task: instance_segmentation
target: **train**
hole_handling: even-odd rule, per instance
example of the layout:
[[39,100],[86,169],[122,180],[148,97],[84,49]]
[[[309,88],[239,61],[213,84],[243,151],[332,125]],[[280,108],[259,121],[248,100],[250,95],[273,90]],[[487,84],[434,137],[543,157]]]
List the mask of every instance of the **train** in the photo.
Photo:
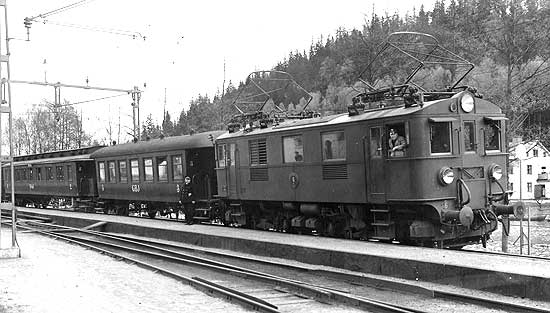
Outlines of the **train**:
[[[332,115],[303,114],[298,118],[271,118],[260,112],[241,116],[230,123],[227,130],[215,131],[108,146],[101,146],[18,157],[14,158],[15,198],[17,204],[44,207],[66,205],[70,207],[121,215],[145,211],[151,217],[179,213],[182,207],[181,194],[186,180],[192,184],[194,197],[192,218],[197,222],[220,223],[228,226],[364,240],[373,240],[431,247],[459,248],[472,243],[485,243],[504,215],[522,215],[522,203],[510,203],[507,179],[506,117],[499,106],[482,98],[473,87],[455,85],[438,91],[426,91],[409,82],[400,85],[361,92],[354,96],[346,112]],[[11,192],[9,180],[2,179],[2,189],[6,198]],[[3,177],[9,177],[9,167],[3,167]]]

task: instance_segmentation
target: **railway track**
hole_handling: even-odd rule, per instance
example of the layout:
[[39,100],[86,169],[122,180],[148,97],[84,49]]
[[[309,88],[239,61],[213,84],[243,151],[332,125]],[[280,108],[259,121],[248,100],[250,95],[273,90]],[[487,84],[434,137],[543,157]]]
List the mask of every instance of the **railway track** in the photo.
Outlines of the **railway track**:
[[[41,221],[20,221],[21,226],[46,235],[82,245],[109,255],[132,262],[186,282],[210,293],[214,293],[257,310],[268,312],[296,312],[304,310],[323,311],[332,311],[334,305],[349,308],[360,308],[375,312],[439,312],[443,306],[447,312],[485,311],[498,308],[504,312],[550,312],[549,310],[524,305],[453,293],[440,290],[428,289],[413,285],[389,280],[367,278],[358,274],[347,274],[325,270],[314,270],[298,266],[270,262],[196,248],[188,248],[176,245],[116,234],[109,234],[88,230],[57,226]],[[192,277],[181,273],[196,273]],[[451,310],[448,303],[453,303]]]

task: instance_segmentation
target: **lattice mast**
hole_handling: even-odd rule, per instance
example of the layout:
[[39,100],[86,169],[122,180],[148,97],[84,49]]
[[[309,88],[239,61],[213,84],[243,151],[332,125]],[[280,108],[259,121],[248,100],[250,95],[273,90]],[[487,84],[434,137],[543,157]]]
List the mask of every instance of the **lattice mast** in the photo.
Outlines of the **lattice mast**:
[[[12,101],[10,79],[11,75],[9,58],[10,58],[8,27],[8,13],[6,0],[0,0],[0,9],[4,10],[4,15],[0,25],[0,66],[1,86],[0,91],[1,95],[0,106],[0,170],[2,170],[2,162],[10,162],[10,182],[9,186],[11,189],[11,197],[9,206],[11,210],[12,228],[12,239],[11,248],[7,249],[0,249],[0,257],[20,257],[21,255],[17,242],[16,229],[16,221],[17,211],[15,205],[14,175],[13,152],[13,130]],[[8,126],[9,156],[2,155],[2,147],[3,143],[2,136],[3,132],[1,132],[2,121],[4,114],[8,114]],[[2,48],[2,28],[5,41],[5,54]],[[0,174],[0,194],[2,194],[2,179]]]

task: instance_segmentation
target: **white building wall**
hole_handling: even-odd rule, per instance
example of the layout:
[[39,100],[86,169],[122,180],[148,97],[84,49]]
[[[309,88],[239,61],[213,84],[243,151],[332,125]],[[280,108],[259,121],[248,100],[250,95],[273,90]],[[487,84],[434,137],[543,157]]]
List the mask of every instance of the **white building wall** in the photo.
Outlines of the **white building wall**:
[[[509,187],[513,192],[510,198],[516,200],[520,199],[525,200],[534,199],[535,185],[541,184],[546,186],[546,197],[550,199],[550,182],[548,179],[540,180],[545,175],[539,176],[539,174],[550,173],[550,153],[541,143],[533,142],[520,143],[510,148],[509,177]],[[529,167],[532,169],[529,174]]]

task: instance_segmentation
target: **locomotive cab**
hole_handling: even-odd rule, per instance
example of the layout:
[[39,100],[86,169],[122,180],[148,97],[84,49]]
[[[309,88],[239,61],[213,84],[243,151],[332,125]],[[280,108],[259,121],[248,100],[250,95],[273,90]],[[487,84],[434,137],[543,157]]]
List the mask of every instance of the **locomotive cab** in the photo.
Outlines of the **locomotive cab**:
[[[497,214],[512,213],[512,206],[506,205],[508,193],[504,188],[506,184],[506,157],[504,132],[506,119],[497,106],[480,98],[475,98],[469,91],[463,91],[449,98],[425,103],[422,108],[410,115],[402,122],[385,122],[385,135],[400,128],[408,147],[402,155],[391,154],[391,141],[384,147],[386,158],[383,164],[376,160],[379,156],[377,144],[380,140],[377,128],[371,126],[371,148],[369,158],[370,177],[373,182],[385,176],[384,184],[387,188],[384,201],[374,201],[380,199],[381,187],[371,187],[369,194],[375,203],[373,210],[373,237],[381,239],[395,239],[422,244],[435,242],[445,246],[460,245],[480,239],[484,242],[492,231],[497,228]],[[395,225],[376,221],[383,220],[396,220]]]

